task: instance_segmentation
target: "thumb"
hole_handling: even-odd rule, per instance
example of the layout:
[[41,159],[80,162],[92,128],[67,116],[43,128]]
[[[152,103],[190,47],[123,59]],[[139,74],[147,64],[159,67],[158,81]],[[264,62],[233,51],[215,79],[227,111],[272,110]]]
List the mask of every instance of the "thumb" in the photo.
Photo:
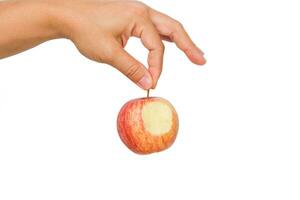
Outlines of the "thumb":
[[146,67],[134,58],[122,48],[118,47],[114,52],[113,58],[108,63],[117,69],[144,90],[148,90],[152,88],[153,82],[151,74],[149,72]]

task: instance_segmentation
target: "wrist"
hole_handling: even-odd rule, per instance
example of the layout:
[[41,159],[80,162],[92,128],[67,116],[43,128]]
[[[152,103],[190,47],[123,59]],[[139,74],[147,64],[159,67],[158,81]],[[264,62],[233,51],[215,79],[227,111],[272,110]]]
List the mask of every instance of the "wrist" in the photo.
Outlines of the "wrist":
[[30,21],[35,28],[36,35],[38,31],[40,37],[45,40],[61,38],[65,37],[65,33],[62,27],[64,27],[62,18],[60,16],[61,11],[59,11],[59,7],[60,2],[52,0],[28,0],[26,1],[19,0],[10,2],[8,2],[15,5],[19,11],[21,18],[24,14],[24,21],[27,21],[27,18],[30,18]]
[[38,0],[40,5],[41,5],[42,9],[46,14],[46,18],[45,23],[52,32],[52,33],[55,38],[68,38],[69,28],[68,29],[69,23],[68,21],[67,23],[67,19],[65,16],[67,11],[68,10],[64,9],[63,1],[50,0],[48,1],[40,1]]
[[[60,18],[59,13],[57,7],[59,6],[55,5],[60,3],[49,0],[44,1],[42,0],[33,0],[30,2],[29,0],[28,2],[34,11],[39,15],[40,19],[40,26],[45,32],[48,38],[49,39],[53,39],[64,38],[65,34],[62,29],[62,21]],[[23,2],[26,4],[27,2],[28,1]]]
[[[5,17],[10,18],[11,16],[11,21],[9,26],[13,27],[13,23],[17,27],[10,31],[21,31],[22,35],[30,35],[30,37],[43,40],[47,40],[51,39],[60,38],[62,35],[56,25],[56,18],[48,1],[36,0],[29,0],[25,1],[19,0],[14,1],[5,1],[3,2],[1,11],[3,11],[1,14]],[[23,27],[27,27],[25,32],[25,28],[23,31]]]

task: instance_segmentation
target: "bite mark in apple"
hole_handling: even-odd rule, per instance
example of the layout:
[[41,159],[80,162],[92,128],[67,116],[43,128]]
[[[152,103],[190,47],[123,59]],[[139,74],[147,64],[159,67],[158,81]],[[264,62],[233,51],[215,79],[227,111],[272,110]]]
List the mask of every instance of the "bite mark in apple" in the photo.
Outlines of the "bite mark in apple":
[[172,127],[172,112],[169,106],[161,102],[150,102],[143,107],[142,114],[142,118],[144,123],[144,127],[146,131],[155,136],[159,136],[164,134],[168,132]]

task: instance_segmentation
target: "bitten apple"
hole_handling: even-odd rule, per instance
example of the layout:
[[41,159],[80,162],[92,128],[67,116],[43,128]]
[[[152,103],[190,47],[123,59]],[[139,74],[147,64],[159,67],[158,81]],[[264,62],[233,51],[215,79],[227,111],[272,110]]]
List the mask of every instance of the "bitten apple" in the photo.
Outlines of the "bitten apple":
[[175,109],[170,102],[165,99],[154,97],[143,98],[132,100],[125,104],[120,111],[118,116],[117,123],[118,132],[121,139],[126,146],[131,150],[136,153],[141,154],[149,154],[162,151],[170,147],[174,142],[177,136],[179,123],[177,114]]

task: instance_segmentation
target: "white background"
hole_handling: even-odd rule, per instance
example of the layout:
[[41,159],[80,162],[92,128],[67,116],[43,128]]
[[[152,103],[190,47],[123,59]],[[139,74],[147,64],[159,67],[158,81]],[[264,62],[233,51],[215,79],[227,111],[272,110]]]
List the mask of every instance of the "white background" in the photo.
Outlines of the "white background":
[[[181,21],[194,39],[205,52],[208,63],[204,68],[191,64],[173,44],[167,44],[165,59],[164,70],[157,89],[152,95],[164,97],[172,102],[178,111],[180,119],[180,131],[176,143],[168,151],[148,156],[141,156],[131,153],[121,142],[116,131],[116,118],[120,107],[130,99],[145,96],[145,93],[111,67],[89,61],[79,54],[71,42],[64,40],[51,41],[31,50],[10,58],[0,60],[0,199],[60,200],[75,199],[129,199],[133,200],[190,199],[217,200],[223,199],[238,200],[269,199],[300,200],[300,98],[299,94],[300,80],[300,36],[299,25],[300,13],[297,1],[229,0],[189,1],[185,0],[168,1],[152,0],[145,2],[158,10],[165,12]],[[146,52],[137,40],[131,40],[127,49],[141,60],[146,62]]]

